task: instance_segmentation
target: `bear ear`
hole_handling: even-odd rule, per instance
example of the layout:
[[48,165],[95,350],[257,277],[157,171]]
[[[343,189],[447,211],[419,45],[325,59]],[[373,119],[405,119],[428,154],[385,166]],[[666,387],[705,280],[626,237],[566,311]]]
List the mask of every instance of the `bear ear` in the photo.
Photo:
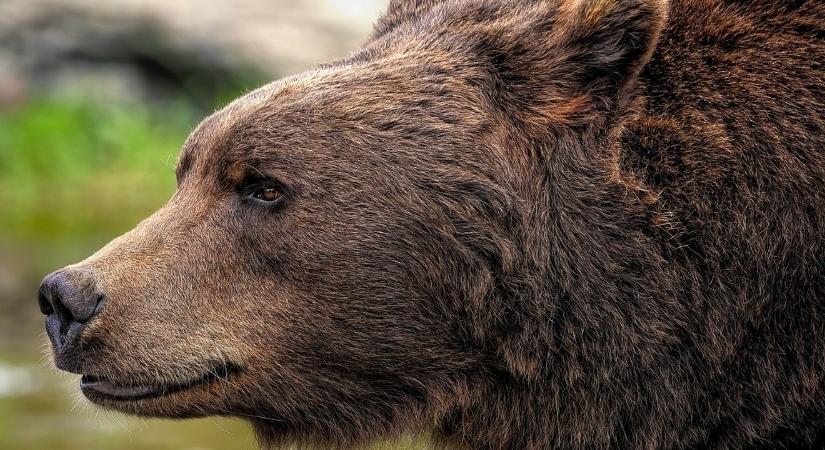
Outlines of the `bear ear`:
[[[415,25],[415,33],[404,38],[409,40],[420,39],[428,45],[438,45],[458,51],[470,50],[483,60],[477,66],[489,68],[494,85],[488,89],[502,107],[515,116],[522,116],[527,123],[547,124],[560,120],[566,123],[586,121],[596,113],[609,113],[628,98],[638,74],[653,53],[660,33],[665,23],[669,4],[668,0],[391,0],[387,11],[378,21],[369,43],[391,33],[406,23]],[[419,38],[430,34],[428,39]]]
[[609,87],[616,87],[624,84],[636,75],[647,62],[654,50],[667,16],[668,2],[664,0],[569,0],[562,4],[561,47],[568,57],[568,62],[574,66],[582,84],[602,83]]
[[[589,121],[594,113],[609,113],[626,101],[639,73],[650,58],[666,20],[668,8],[668,0],[559,0],[555,5],[543,18],[534,18],[523,33],[501,33],[505,40],[499,40],[498,64],[492,64],[497,72],[498,84],[510,99],[517,101],[518,107],[530,104],[533,114],[549,114],[548,120],[562,119],[566,122]],[[507,83],[515,79],[518,83]],[[536,121],[535,115],[530,121]]]

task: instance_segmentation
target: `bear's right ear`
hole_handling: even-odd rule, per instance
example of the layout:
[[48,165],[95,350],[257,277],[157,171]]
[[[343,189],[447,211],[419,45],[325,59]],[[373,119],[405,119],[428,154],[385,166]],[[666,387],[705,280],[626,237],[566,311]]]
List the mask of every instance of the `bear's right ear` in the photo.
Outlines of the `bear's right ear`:
[[407,24],[415,24],[415,34],[404,38],[425,45],[472,51],[479,60],[477,66],[489,69],[492,83],[486,90],[510,116],[521,116],[521,123],[545,127],[554,123],[581,124],[612,116],[628,100],[638,74],[653,53],[667,17],[670,0],[391,0],[387,11],[377,23],[371,41],[375,41]]
[[626,103],[639,73],[653,53],[667,17],[669,2],[665,0],[558,0],[538,3],[545,6],[534,9],[533,17],[525,15],[509,29],[502,27],[498,35],[486,39],[488,56],[497,82],[496,88],[503,100],[502,107],[526,116],[526,122],[546,125],[554,123],[589,123],[600,118],[608,118]]
[[562,3],[561,14],[560,35],[556,44],[569,60],[568,70],[575,66],[580,86],[595,89],[593,83],[602,82],[607,89],[621,88],[633,79],[648,61],[655,48],[666,19],[669,5],[667,0],[567,0]]

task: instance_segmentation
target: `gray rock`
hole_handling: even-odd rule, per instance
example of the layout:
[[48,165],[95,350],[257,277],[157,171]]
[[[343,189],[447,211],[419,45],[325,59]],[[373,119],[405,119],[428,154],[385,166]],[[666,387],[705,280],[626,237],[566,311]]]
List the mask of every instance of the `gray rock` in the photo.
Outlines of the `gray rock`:
[[222,94],[249,88],[280,75],[301,70],[325,60],[344,55],[366,36],[373,21],[385,5],[386,0],[347,1],[343,0],[248,0],[219,2],[144,0],[5,0],[0,3],[0,103],[13,103],[32,95],[80,91],[104,99],[136,100],[157,99],[183,94],[207,109],[214,105]]

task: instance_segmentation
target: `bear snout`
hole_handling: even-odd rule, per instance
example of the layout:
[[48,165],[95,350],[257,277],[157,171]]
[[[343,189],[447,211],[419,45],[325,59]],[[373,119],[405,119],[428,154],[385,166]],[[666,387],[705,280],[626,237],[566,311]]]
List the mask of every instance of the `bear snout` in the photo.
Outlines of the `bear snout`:
[[105,303],[106,297],[98,287],[97,281],[92,273],[81,269],[63,269],[46,276],[40,285],[38,301],[41,312],[46,316],[45,323],[46,332],[52,344],[57,368],[74,373],[80,373],[80,358],[76,355],[79,339],[86,326],[100,311]]

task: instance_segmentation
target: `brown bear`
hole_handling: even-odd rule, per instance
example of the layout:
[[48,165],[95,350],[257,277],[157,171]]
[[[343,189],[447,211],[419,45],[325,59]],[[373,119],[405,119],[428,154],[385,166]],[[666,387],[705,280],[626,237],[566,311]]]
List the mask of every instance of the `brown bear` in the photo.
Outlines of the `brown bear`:
[[157,213],[83,262],[49,275],[38,295],[58,368],[83,375],[79,388],[94,404],[132,414],[180,418],[218,414],[249,419],[264,446],[352,447],[406,433],[431,433],[439,446],[478,449],[667,449],[824,448],[825,436],[825,4],[822,0],[393,0],[365,46],[342,60],[261,87],[206,119],[184,144],[177,169],[178,191]]

